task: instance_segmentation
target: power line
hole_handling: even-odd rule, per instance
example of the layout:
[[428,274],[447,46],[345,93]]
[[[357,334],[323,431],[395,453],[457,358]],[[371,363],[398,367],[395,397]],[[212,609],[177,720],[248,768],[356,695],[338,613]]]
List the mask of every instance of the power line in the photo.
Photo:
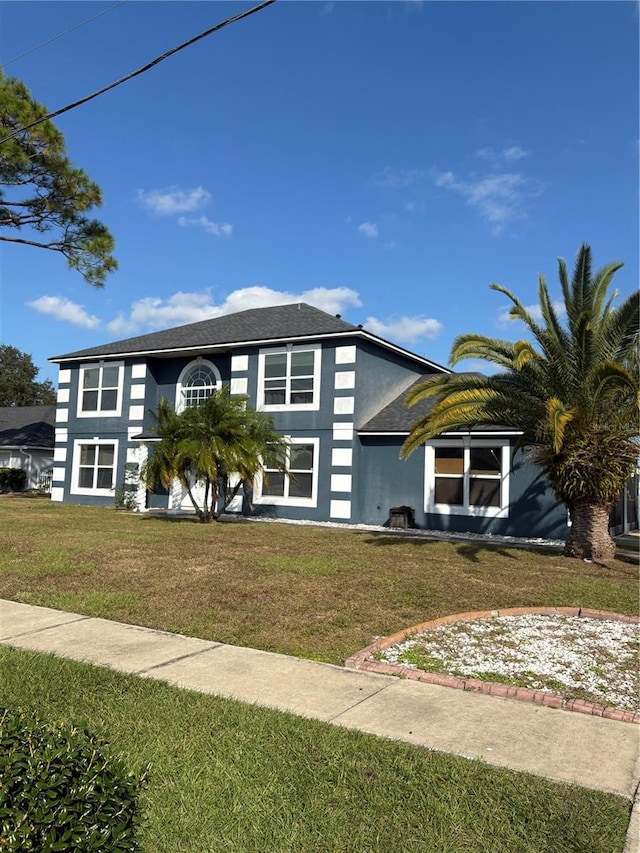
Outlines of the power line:
[[62,37],[78,29],[94,20],[124,4],[128,0],[119,0],[121,1],[82,21],[66,30],[52,36],[43,42],[14,57],[3,63],[0,63],[0,67],[4,68],[10,64],[19,60],[27,56]]
[[163,54],[140,68],[87,96],[60,109],[50,113],[16,130],[0,140],[0,145],[16,137],[21,133],[46,121],[56,117],[85,103],[129,80],[145,72],[172,55],[206,37],[228,25],[251,15],[274,3],[276,0],[267,0],[254,7],[228,19],[203,32]]

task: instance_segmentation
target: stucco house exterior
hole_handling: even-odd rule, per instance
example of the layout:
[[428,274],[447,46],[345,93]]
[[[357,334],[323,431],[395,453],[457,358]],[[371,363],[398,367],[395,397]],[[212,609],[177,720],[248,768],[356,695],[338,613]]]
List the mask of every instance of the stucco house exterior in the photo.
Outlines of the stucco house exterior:
[[[153,442],[143,440],[152,426],[150,414],[164,397],[178,408],[199,403],[215,386],[228,385],[232,394],[246,395],[249,405],[271,413],[276,427],[290,442],[289,466],[296,480],[274,474],[267,483],[255,482],[251,503],[241,496],[232,507],[234,511],[281,518],[376,525],[393,524],[393,508],[406,507],[405,517],[418,528],[551,538],[567,537],[567,511],[556,502],[544,478],[520,450],[514,453],[517,434],[505,427],[452,433],[430,443],[403,462],[399,450],[414,421],[426,410],[418,405],[407,411],[402,402],[409,388],[426,376],[451,371],[341,319],[305,304],[291,304],[245,311],[53,357],[49,360],[59,365],[52,500],[113,506],[115,488],[152,452]],[[148,494],[141,485],[137,493],[138,510],[189,508],[180,486],[166,493]]]
[[48,492],[51,486],[51,473],[53,465],[55,417],[56,406],[26,406],[24,407],[0,407],[0,468],[19,468],[24,470],[26,474],[25,489],[41,489]]

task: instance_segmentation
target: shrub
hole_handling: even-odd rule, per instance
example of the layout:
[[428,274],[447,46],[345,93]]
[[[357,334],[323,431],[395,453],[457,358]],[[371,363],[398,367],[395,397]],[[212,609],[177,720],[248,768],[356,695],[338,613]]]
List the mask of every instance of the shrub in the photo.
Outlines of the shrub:
[[17,468],[0,468],[0,492],[15,491],[23,491],[27,477],[26,473],[23,469]]
[[137,508],[137,492],[139,480],[138,474],[139,468],[138,463],[126,463],[124,471],[124,481],[115,488],[114,499],[116,509],[132,511]]
[[146,784],[147,768],[139,778],[127,770],[121,754],[112,755],[105,739],[91,731],[63,723],[48,723],[16,710],[0,709],[0,850],[12,853],[70,851],[77,853],[128,853],[141,850],[137,837],[141,820],[138,796]]

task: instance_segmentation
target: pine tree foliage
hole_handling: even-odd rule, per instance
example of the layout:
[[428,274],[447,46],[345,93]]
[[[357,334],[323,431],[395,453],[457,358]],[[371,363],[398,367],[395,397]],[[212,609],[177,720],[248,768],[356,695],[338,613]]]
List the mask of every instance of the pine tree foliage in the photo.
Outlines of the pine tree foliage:
[[39,382],[35,381],[39,371],[34,364],[31,356],[10,345],[0,344],[0,406],[4,407],[21,406],[56,405],[56,392],[50,380]]
[[[114,239],[105,226],[88,215],[92,209],[102,204],[101,190],[82,169],[73,166],[66,153],[64,137],[51,121],[45,121],[0,144],[0,240],[46,249],[63,254],[69,267],[79,272],[89,284],[100,288],[108,275],[118,267],[113,255]],[[20,80],[6,77],[0,70],[0,137],[5,137],[47,114],[46,108],[34,100],[26,86]]]

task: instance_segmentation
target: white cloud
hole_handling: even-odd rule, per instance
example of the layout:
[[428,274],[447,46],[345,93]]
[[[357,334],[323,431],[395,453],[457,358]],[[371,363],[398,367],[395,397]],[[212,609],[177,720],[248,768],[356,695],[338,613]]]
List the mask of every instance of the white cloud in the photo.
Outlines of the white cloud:
[[40,313],[52,316],[56,319],[61,321],[68,322],[74,325],[90,329],[94,329],[100,327],[100,320],[97,316],[89,314],[85,311],[84,307],[65,298],[50,296],[43,296],[35,300],[26,303],[28,307],[32,308]]
[[502,155],[506,160],[511,161],[518,160],[528,156],[530,154],[519,146],[515,145],[503,150]]
[[478,209],[483,219],[490,223],[494,236],[502,233],[506,224],[522,215],[521,207],[525,188],[529,182],[524,175],[517,173],[505,173],[493,174],[465,181],[449,170],[448,172],[434,172],[434,182],[437,187],[448,189],[461,195],[466,199],[467,204]]
[[138,189],[138,197],[143,206],[156,215],[164,216],[192,212],[198,210],[207,205],[212,195],[201,186],[190,189],[181,189],[174,186],[169,188],[145,191]]
[[179,225],[183,227],[192,226],[197,226],[201,227],[208,233],[218,236],[223,236],[227,237],[231,235],[233,230],[233,226],[227,223],[217,223],[212,221],[205,215],[198,217],[190,217],[180,216],[177,221]]
[[230,293],[222,303],[214,304],[210,291],[198,292],[178,292],[167,299],[156,297],[146,297],[133,303],[128,316],[121,314],[108,324],[109,331],[114,335],[135,334],[145,330],[156,330],[204,320],[248,309],[305,302],[332,314],[341,313],[348,306],[360,307],[361,302],[357,292],[346,287],[328,288],[319,287],[296,293],[275,290],[260,285],[238,289]]
[[529,153],[520,146],[514,145],[498,151],[490,147],[481,148],[476,152],[476,156],[490,161],[495,163],[499,163],[503,161],[510,162],[516,161],[529,156]]
[[379,235],[377,226],[375,223],[363,222],[358,227],[358,231],[366,237],[372,239],[377,239]]
[[404,343],[411,344],[422,338],[435,339],[443,329],[443,325],[438,320],[420,317],[406,317],[406,316],[385,321],[372,317],[368,317],[364,324],[365,329],[380,337]]
[[369,183],[379,187],[390,188],[405,188],[414,184],[426,177],[426,172],[419,169],[394,169],[389,166],[385,166],[381,171],[376,173],[369,178]]
[[[497,325],[503,327],[507,326],[514,322],[521,322],[517,319],[510,316],[511,305],[505,309],[501,309],[497,319]],[[540,322],[542,318],[541,306],[537,303],[528,306],[524,306],[526,310],[536,322]],[[565,316],[566,311],[563,300],[552,301],[552,305],[559,319]]]

